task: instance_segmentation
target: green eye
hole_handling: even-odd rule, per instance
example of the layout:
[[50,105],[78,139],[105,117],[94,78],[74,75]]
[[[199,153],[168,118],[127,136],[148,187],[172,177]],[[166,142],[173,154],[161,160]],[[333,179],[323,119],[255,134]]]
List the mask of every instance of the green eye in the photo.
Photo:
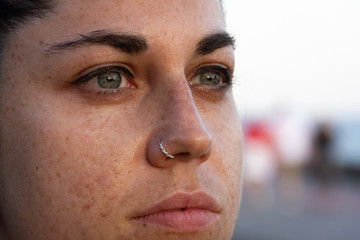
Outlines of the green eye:
[[103,74],[101,74],[97,77],[97,81],[100,87],[106,89],[114,89],[119,88],[122,82],[122,76],[117,72],[107,72]]
[[214,89],[219,88],[223,88],[227,86],[231,87],[232,83],[232,79],[229,71],[226,67],[219,65],[208,65],[210,66],[206,66],[202,67],[196,71],[195,76],[189,83],[193,86],[199,85],[208,88],[212,88]]
[[221,79],[222,81],[220,74],[216,72],[205,72],[200,74],[200,83],[204,85],[217,85],[221,84]]
[[79,85],[80,90],[86,90],[86,93],[96,93],[97,95],[105,93],[111,93],[115,94],[120,93],[120,89],[125,90],[123,89],[130,88],[136,88],[136,86],[132,80],[135,76],[128,68],[121,66],[114,65],[116,66],[106,66],[98,68],[91,72],[75,80],[72,84]]

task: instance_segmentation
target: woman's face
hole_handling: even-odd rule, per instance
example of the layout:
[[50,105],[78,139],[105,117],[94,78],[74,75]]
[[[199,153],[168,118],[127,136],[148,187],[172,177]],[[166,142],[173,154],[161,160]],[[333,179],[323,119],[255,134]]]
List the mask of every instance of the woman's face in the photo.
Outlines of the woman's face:
[[[107,239],[230,239],[236,221],[241,194],[242,132],[231,92],[231,77],[234,66],[232,41],[226,33],[219,0],[109,0],[103,1],[63,0],[57,2],[53,13],[24,26],[12,35],[4,51],[0,89],[0,225],[12,239]],[[159,148],[160,139],[165,150],[176,158],[167,158]]]

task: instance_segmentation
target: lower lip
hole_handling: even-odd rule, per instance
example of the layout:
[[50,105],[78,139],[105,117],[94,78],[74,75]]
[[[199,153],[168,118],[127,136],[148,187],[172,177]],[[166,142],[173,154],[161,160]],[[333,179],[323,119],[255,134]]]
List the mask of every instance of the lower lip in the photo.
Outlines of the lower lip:
[[162,211],[142,217],[136,219],[145,224],[156,225],[170,229],[181,231],[196,231],[202,229],[208,225],[219,219],[219,214],[203,209],[189,208],[191,209],[179,210],[174,210]]

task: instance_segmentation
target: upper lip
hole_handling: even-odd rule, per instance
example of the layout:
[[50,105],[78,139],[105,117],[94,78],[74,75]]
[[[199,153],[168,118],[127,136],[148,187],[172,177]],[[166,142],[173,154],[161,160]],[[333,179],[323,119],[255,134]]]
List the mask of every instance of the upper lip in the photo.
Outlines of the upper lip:
[[221,210],[219,203],[213,198],[209,195],[203,192],[198,192],[193,194],[183,193],[178,193],[164,200],[145,210],[139,213],[135,218],[138,218],[157,213],[157,212],[175,210],[184,210],[193,208],[207,210],[218,214]]

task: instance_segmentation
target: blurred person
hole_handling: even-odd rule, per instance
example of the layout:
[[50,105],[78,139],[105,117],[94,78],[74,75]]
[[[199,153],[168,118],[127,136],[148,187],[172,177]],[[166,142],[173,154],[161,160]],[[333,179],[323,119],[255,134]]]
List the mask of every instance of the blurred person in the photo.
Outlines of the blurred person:
[[313,177],[321,183],[321,184],[326,185],[332,180],[336,178],[337,174],[336,173],[336,168],[333,162],[331,150],[332,142],[333,140],[331,128],[329,124],[321,123],[318,126],[314,135],[313,144],[314,146],[312,160],[309,164],[310,171]]
[[118,0],[1,0],[0,5],[0,52],[0,232],[0,238],[17,240],[68,239],[159,239],[231,239],[237,217],[241,195],[242,131],[231,90],[234,65],[234,39],[226,32],[221,2],[217,0],[146,0],[142,1]]
[[270,130],[266,122],[259,121],[255,121],[245,125],[244,130],[245,135],[244,162],[244,185],[249,197],[251,198],[251,204],[255,204],[255,207],[267,207],[271,205],[274,198],[274,185],[277,178],[278,165],[276,161],[274,145]]

